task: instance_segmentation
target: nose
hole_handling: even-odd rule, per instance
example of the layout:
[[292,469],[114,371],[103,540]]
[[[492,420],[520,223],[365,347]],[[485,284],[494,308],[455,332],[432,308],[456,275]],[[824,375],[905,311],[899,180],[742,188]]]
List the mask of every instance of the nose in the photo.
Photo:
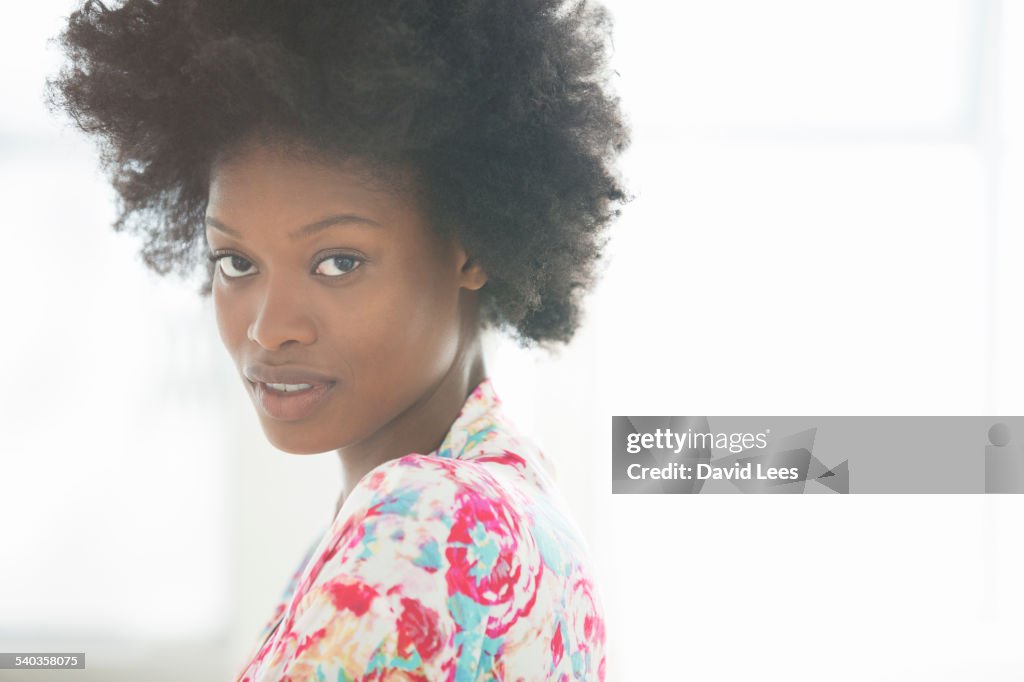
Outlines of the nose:
[[298,287],[284,283],[268,282],[248,330],[248,338],[269,351],[277,350],[291,342],[306,345],[316,342],[317,332],[313,317],[309,314],[308,299]]

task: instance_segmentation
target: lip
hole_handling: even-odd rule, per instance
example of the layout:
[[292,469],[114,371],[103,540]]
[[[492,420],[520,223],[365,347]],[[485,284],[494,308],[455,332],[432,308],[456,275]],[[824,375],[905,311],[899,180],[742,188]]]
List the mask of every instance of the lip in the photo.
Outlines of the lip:
[[254,363],[244,368],[243,373],[247,379],[254,383],[273,383],[296,384],[306,383],[313,384],[335,384],[337,379],[305,367],[294,365],[270,365],[263,363]]
[[[265,414],[275,419],[293,421],[308,417],[324,403],[338,381],[334,378],[307,368],[291,365],[274,366],[257,363],[244,368],[243,373],[251,385],[257,402]],[[278,391],[267,386],[268,383],[303,384],[311,384],[310,388],[300,391],[286,392]]]
[[328,395],[332,390],[335,384],[315,384],[308,389],[286,393],[272,389],[262,382],[258,382],[253,385],[257,401],[265,414],[276,419],[286,421],[294,421],[303,419],[311,415],[325,402]]

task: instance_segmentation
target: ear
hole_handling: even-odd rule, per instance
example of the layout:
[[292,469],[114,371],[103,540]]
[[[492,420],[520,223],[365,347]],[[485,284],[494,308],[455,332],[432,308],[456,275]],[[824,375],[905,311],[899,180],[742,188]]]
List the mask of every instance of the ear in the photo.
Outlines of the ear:
[[484,286],[488,280],[487,273],[476,259],[470,256],[459,243],[456,247],[457,253],[457,262],[459,269],[459,278],[460,286],[472,290],[478,290]]

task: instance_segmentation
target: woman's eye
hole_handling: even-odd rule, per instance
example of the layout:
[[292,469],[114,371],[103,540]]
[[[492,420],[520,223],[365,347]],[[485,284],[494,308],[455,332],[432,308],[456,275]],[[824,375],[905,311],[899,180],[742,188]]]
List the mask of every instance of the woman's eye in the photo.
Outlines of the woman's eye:
[[335,255],[322,260],[317,267],[316,272],[326,276],[338,276],[346,274],[356,269],[361,263],[360,259],[352,256],[344,255]]
[[236,278],[251,274],[250,270],[253,264],[246,259],[240,256],[231,254],[228,254],[217,258],[217,262],[222,272],[227,278]]

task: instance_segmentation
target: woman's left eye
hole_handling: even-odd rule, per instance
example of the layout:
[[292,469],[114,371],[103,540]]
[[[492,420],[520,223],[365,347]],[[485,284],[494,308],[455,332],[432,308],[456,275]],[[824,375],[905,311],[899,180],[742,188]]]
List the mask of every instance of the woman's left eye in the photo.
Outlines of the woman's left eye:
[[359,258],[347,255],[334,255],[320,261],[316,270],[318,274],[335,277],[346,274],[354,270],[360,266],[362,262]]

